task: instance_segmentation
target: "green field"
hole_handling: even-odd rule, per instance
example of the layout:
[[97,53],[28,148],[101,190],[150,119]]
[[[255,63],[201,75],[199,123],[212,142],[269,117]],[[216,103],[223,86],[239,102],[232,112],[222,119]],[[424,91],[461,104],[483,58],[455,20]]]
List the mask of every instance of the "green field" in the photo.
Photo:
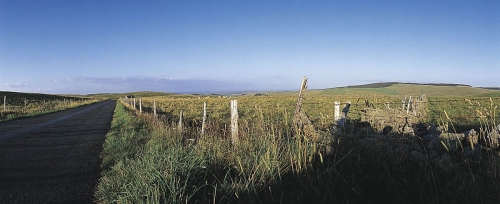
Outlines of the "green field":
[[356,94],[360,95],[371,94],[404,95],[418,95],[424,93],[430,97],[500,97],[500,90],[492,90],[467,86],[442,86],[426,85],[404,84],[395,84],[387,87],[375,88],[337,88],[321,90],[315,90],[311,92],[323,95],[328,95],[332,94],[336,95],[345,94]]
[[[391,86],[374,88],[346,88],[306,91],[302,109],[311,121],[312,128],[297,132],[293,121],[298,92],[265,93],[269,96],[238,95],[220,96],[196,95],[165,95],[141,97],[143,113],[139,113],[138,101],[135,108],[130,100],[118,103],[112,127],[103,150],[103,176],[96,192],[96,198],[99,203],[279,203],[477,203],[497,203],[500,199],[500,155],[496,141],[486,138],[496,138],[498,121],[497,106],[500,102],[497,91],[474,88],[466,86],[438,86],[403,84],[392,84]],[[410,96],[415,97],[425,93],[429,96],[425,106],[427,112],[424,125],[436,124],[440,132],[417,136],[417,123],[411,132],[378,132],[360,119],[367,107],[389,111],[396,111],[404,119],[401,100]],[[352,102],[347,125],[340,132],[334,127],[333,112],[334,101]],[[238,100],[239,123],[238,128],[239,144],[233,144],[231,138],[229,100]],[[456,139],[464,136],[459,132],[476,128],[478,139]],[[205,132],[201,137],[203,102],[207,103],[207,120]],[[182,128],[178,124],[181,109],[183,113]],[[157,116],[152,114],[155,105]]]

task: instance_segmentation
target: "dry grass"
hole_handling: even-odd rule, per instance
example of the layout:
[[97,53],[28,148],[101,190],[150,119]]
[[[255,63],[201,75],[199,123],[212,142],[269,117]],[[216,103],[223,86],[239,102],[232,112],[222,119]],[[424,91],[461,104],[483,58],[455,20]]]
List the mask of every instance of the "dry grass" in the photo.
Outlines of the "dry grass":
[[[124,125],[116,125],[107,142],[108,154],[103,158],[114,158],[104,175],[96,194],[100,202],[141,203],[155,202],[218,203],[348,203],[455,203],[459,202],[484,203],[499,201],[498,166],[499,155],[497,150],[483,148],[480,153],[488,156],[480,163],[472,163],[463,151],[451,156],[454,162],[449,169],[441,163],[428,161],[424,166],[410,159],[412,150],[426,150],[420,138],[403,134],[373,134],[360,139],[355,122],[356,114],[368,101],[377,104],[388,102],[400,105],[401,97],[365,97],[360,101],[358,96],[346,96],[335,99],[341,101],[353,100],[352,117],[345,131],[336,140],[329,134],[332,126],[334,99],[330,96],[307,97],[303,107],[320,137],[314,141],[293,133],[292,126],[296,97],[291,95],[266,97],[238,97],[240,143],[236,146],[231,145],[229,123],[229,98],[143,98],[144,114],[139,114],[138,110],[123,114]],[[201,128],[203,101],[208,103],[208,120],[205,134],[201,137]],[[494,124],[496,107],[491,105],[488,113],[484,112],[484,124],[490,127]],[[184,112],[184,128],[180,131],[177,125],[180,109]],[[153,99],[157,102],[158,116],[152,116]],[[115,148],[123,150],[114,153]]]

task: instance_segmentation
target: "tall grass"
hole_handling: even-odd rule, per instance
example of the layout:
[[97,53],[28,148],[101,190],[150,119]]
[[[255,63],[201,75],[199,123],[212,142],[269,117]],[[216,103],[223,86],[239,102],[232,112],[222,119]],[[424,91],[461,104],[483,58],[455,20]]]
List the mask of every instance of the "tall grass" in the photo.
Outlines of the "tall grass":
[[3,105],[4,101],[2,96],[0,99],[1,104],[0,109],[0,121],[5,121],[14,119],[18,118],[35,116],[77,107],[94,103],[98,102],[101,100],[86,98],[69,97],[37,94],[28,94],[7,92],[3,92],[7,97],[7,102],[5,111]]
[[202,169],[203,162],[190,153],[191,150],[182,148],[180,137],[173,132],[169,137],[165,137],[165,131],[146,122],[155,120],[150,116],[144,115],[140,119],[126,111],[122,104],[118,103],[110,132],[107,137],[102,155],[103,176],[96,191],[97,201],[101,203],[179,203],[189,200],[192,176]]
[[[107,137],[103,153],[103,176],[96,191],[96,198],[99,203],[312,203],[486,203],[498,201],[500,188],[498,184],[498,151],[492,150],[479,152],[490,155],[488,160],[473,165],[464,152],[453,155],[454,163],[451,169],[441,168],[438,163],[430,161],[423,165],[410,159],[412,151],[426,149],[421,139],[415,136],[403,134],[375,134],[360,139],[354,130],[343,132],[337,140],[330,136],[331,111],[319,106],[331,103],[326,99],[315,104],[304,104],[305,111],[313,112],[311,117],[320,137],[313,141],[292,133],[293,102],[288,101],[286,95],[273,98],[260,98],[253,102],[251,98],[239,98],[240,112],[239,130],[240,142],[238,146],[233,146],[230,140],[228,99],[209,100],[209,120],[205,134],[201,136],[201,109],[203,99],[156,99],[159,109],[159,116],[155,117],[150,114],[140,114],[127,104],[118,103],[111,131]],[[179,109],[184,109],[185,118],[183,131],[176,129]],[[146,113],[152,106],[152,98],[144,100]],[[357,127],[354,123],[348,127]]]
[[[122,104],[118,103],[111,130],[107,138],[103,154],[103,177],[96,193],[99,202],[122,202],[126,203],[147,202],[187,202],[193,199],[198,201],[233,202],[242,198],[249,199],[260,199],[264,186],[266,191],[271,189],[272,185],[281,180],[280,177],[291,172],[298,174],[307,169],[319,147],[297,138],[291,137],[288,125],[283,125],[275,118],[269,118],[257,125],[244,120],[240,124],[241,132],[240,136],[241,140],[237,147],[233,147],[226,133],[218,131],[219,124],[209,123],[205,136],[198,138],[193,142],[187,138],[196,136],[183,134],[175,129],[176,125],[161,122],[153,116],[145,114],[137,115],[125,111]],[[192,130],[192,134],[200,134]]]

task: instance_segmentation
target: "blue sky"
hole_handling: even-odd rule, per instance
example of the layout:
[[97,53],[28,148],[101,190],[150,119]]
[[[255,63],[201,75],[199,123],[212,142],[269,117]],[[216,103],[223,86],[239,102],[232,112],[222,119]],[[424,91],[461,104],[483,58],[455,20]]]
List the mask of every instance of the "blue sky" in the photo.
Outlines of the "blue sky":
[[85,94],[90,93],[139,91],[190,92],[205,92],[259,90],[283,90],[298,89],[302,78],[307,75],[309,88],[316,89],[389,81],[428,83],[461,83],[476,86],[500,86],[500,1],[242,1],[115,1],[111,0],[99,1],[88,0],[76,1],[20,1],[0,0],[0,90],[28,92]]

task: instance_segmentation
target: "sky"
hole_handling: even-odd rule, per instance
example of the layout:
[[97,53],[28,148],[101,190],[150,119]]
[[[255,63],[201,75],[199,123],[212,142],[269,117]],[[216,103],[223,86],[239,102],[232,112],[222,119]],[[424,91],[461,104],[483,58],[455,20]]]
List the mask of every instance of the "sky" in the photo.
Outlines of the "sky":
[[302,78],[307,76],[309,89],[318,89],[379,82],[458,83],[481,87],[500,86],[500,1],[424,1],[391,0],[350,1],[258,1],[234,0],[186,1],[60,0],[33,1],[0,0],[0,91],[8,91],[65,94],[111,93],[137,91],[186,92],[256,91],[299,90]]

